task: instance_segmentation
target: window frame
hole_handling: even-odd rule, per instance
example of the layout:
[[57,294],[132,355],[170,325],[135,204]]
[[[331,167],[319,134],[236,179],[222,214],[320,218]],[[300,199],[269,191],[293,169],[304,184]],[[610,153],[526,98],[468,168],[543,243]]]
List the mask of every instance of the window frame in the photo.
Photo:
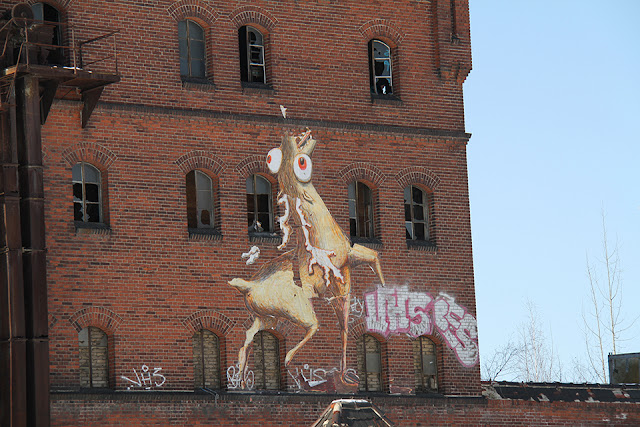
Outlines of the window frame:
[[[374,190],[362,180],[353,181],[348,184],[348,206],[350,237],[354,240],[376,240],[375,225],[375,211]],[[366,192],[363,194],[365,187],[368,192],[369,200],[368,205],[364,199]],[[361,209],[359,206],[363,206],[366,211],[365,215],[361,215]],[[365,218],[361,222],[361,216]],[[363,226],[366,230],[361,230]],[[353,213],[352,210],[352,203],[353,205]],[[367,221],[369,225],[367,228]]]
[[[387,43],[379,39],[371,39],[368,44],[369,67],[370,81],[370,91],[372,96],[386,98],[395,98],[393,78],[394,71],[393,70],[393,47]],[[388,61],[388,75],[377,75],[376,70],[376,65],[378,62],[383,63],[384,61]],[[382,44],[386,49],[388,56],[384,57],[376,57],[376,43]],[[386,92],[378,90],[378,81],[383,79],[387,79],[389,83],[390,91]]]
[[[256,173],[250,175],[245,181],[247,221],[249,235],[258,235],[271,236],[275,235],[274,211],[273,198],[273,183],[267,178],[260,174]],[[259,216],[261,214],[258,210],[258,196],[268,194],[269,220],[269,227],[267,231],[264,226],[262,231],[256,230],[252,230],[255,226]],[[265,181],[269,187],[269,193],[257,193],[257,178]],[[249,198],[250,194],[253,196],[253,206],[254,208],[251,214],[249,210]],[[252,179],[253,194],[248,192],[247,184],[250,179]],[[249,225],[249,215],[252,214],[254,219],[253,223]]]
[[[207,67],[207,39],[206,28],[197,21],[188,17],[178,22],[178,46],[179,52],[180,74],[182,81],[187,82],[205,83],[209,82],[208,78],[209,74]],[[194,75],[192,68],[192,60],[193,48],[192,43],[192,42],[201,41],[203,45],[202,54],[202,58],[195,59],[201,63],[202,75]],[[190,25],[196,25],[202,33],[202,39],[196,39],[191,37]],[[185,57],[184,53],[186,53],[187,74],[183,74],[182,65],[183,58]],[[181,37],[181,33],[180,26],[184,23],[185,27],[185,38]],[[186,52],[183,52],[182,45],[182,40],[185,40]]]
[[[266,330],[261,330],[254,335],[254,339],[252,341],[253,348],[254,380],[255,390],[281,390],[283,382],[281,376],[281,362],[280,358],[281,354],[280,341],[276,335]],[[264,338],[266,335],[271,336],[276,345],[274,358],[271,362],[276,361],[275,377],[273,379],[277,380],[277,384],[276,388],[271,387],[267,387],[267,366],[264,347]],[[262,362],[261,366],[258,366],[258,353],[261,353]],[[260,342],[260,349],[256,348],[257,340]],[[258,384],[261,377],[262,383]]]
[[[253,25],[243,25],[238,30],[239,55],[240,63],[240,69],[241,81],[243,85],[261,87],[267,87],[267,66],[266,62],[267,46],[267,38],[265,33]],[[252,79],[252,67],[257,67],[262,70],[262,81]],[[252,47],[260,50],[261,62],[252,62]],[[252,44],[250,34],[251,31],[258,33],[262,42],[261,44]]]
[[[416,393],[421,393],[438,392],[439,383],[438,366],[438,348],[436,342],[429,337],[425,336],[418,336],[414,342],[414,369],[416,380]],[[427,345],[431,346],[433,353],[425,353],[428,355],[432,354],[435,366],[433,375],[425,372],[424,360],[425,358],[424,345],[424,341],[428,341]]]
[[[192,345],[193,353],[192,357],[194,364],[194,388],[205,388],[222,389],[223,385],[221,371],[221,339],[217,334],[210,330],[205,328],[201,328],[192,335]],[[216,351],[214,355],[217,366],[214,373],[217,374],[217,378],[213,378],[214,385],[217,381],[217,387],[215,386],[211,387],[207,386],[207,367],[205,351],[205,332],[215,337],[216,343]],[[198,384],[198,379],[196,375],[196,363],[199,364],[202,375],[201,381]],[[200,357],[198,361],[196,361],[195,347],[199,344],[200,351]],[[197,337],[199,337],[199,342],[196,342]]]
[[[198,169],[193,169],[185,175],[186,202],[187,212],[187,226],[190,233],[197,234],[214,234],[219,233],[219,219],[216,210],[217,196],[217,185],[216,180],[207,173]],[[208,189],[200,189],[198,183],[198,176],[202,176],[208,180],[209,186],[210,205],[208,206],[210,214],[210,223],[207,225],[201,223],[201,210],[199,205],[201,200],[199,194]],[[193,174],[193,191],[193,196],[190,191],[190,175]]]
[[[58,48],[50,48],[46,58],[44,58],[44,63],[52,65],[65,65],[65,54],[62,45],[64,47],[62,26],[63,22],[63,11],[62,11],[48,2],[37,2],[30,5],[34,13],[34,20],[45,22],[41,25],[52,26],[54,30],[51,45],[56,46],[61,46]],[[44,19],[52,12],[56,13],[55,19]]]
[[[383,372],[384,370],[382,365],[383,359],[383,344],[374,335],[365,333],[361,335],[360,339],[358,341],[358,346],[363,346],[357,350],[361,358],[358,358],[358,368],[360,375],[360,380],[358,386],[358,392],[384,392]],[[379,371],[369,371],[368,366],[370,363],[367,356],[368,354],[377,355]],[[372,353],[367,351],[367,339],[373,340],[377,351]],[[374,387],[369,384],[369,375],[371,374],[377,376],[379,387]],[[362,384],[363,380],[364,376],[364,384]]]
[[[103,175],[100,169],[90,163],[83,161],[79,161],[72,168],[72,192],[74,211],[74,223],[78,226],[86,226],[90,227],[93,225],[99,226],[105,224],[104,202],[103,195]],[[98,188],[98,202],[88,202],[93,205],[98,205],[98,221],[89,221],[87,218],[86,184],[95,184]],[[80,200],[82,215],[82,220],[77,220],[75,216],[75,208],[76,202],[73,188],[76,184],[80,184],[82,187],[82,198]],[[98,177],[96,182],[87,182],[85,179],[86,174],[84,168],[88,166],[96,171]],[[80,165],[81,176],[79,181],[75,180],[73,176],[74,169],[79,165]]]
[[[409,184],[403,188],[403,202],[405,238],[408,246],[418,247],[419,246],[435,248],[436,244],[435,238],[434,217],[434,195],[431,190],[420,185],[413,184]],[[415,219],[415,207],[421,204],[414,202],[413,190],[415,189],[421,192],[423,201],[422,206],[423,220]],[[415,224],[423,224],[424,230],[424,239],[419,239],[415,231]],[[407,203],[406,192],[409,191],[409,203]],[[411,224],[411,234],[407,228]],[[410,218],[408,221],[407,214],[409,214]]]
[[[80,378],[80,388],[94,388],[105,389],[110,388],[109,361],[110,356],[109,351],[109,337],[107,333],[99,327],[91,326],[87,326],[78,332],[78,340],[79,358],[83,347],[88,347],[88,366],[89,370],[88,377],[89,386],[83,386],[82,371],[81,369],[79,370]],[[98,348],[105,348],[106,350],[105,364],[104,368],[105,376],[104,380],[107,384],[104,386],[94,386],[95,379],[93,373],[94,372],[93,353],[92,348],[94,351]],[[100,340],[104,339],[106,343],[104,346],[92,346],[92,337],[91,330],[98,330],[103,336]],[[87,333],[87,346],[82,345],[81,336],[86,329]],[[83,368],[82,367],[79,359],[79,368]]]

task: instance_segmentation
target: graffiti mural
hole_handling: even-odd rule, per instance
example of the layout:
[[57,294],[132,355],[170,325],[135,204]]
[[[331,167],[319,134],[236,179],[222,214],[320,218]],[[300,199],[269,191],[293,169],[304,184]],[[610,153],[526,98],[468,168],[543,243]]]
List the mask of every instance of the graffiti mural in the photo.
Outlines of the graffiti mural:
[[367,330],[378,333],[386,337],[392,334],[405,334],[415,337],[432,334],[436,330],[444,340],[446,345],[453,350],[461,364],[466,367],[475,366],[478,362],[477,321],[464,307],[457,304],[454,298],[442,292],[435,298],[425,292],[412,292],[405,286],[396,288],[379,288],[375,291],[365,294],[366,313],[365,322]]
[[228,367],[226,372],[227,380],[228,386],[227,384],[228,389],[241,389],[244,382],[244,388],[251,391],[254,387],[254,372],[246,368],[241,378],[239,364],[237,363]]
[[134,367],[133,372],[136,378],[135,380],[121,375],[121,379],[122,379],[128,382],[127,386],[127,390],[131,390],[133,388],[140,388],[146,390],[151,390],[152,387],[160,387],[164,385],[167,379],[159,372],[163,369],[161,368],[153,368],[153,372],[151,372],[149,367],[145,364],[143,364],[139,373]]
[[[247,386],[244,376],[247,363],[247,353],[256,332],[275,327],[279,319],[285,319],[305,329],[306,333],[303,339],[286,354],[285,365],[289,365],[297,352],[318,330],[318,321],[310,298],[328,294],[331,305],[338,319],[341,337],[341,351],[340,382],[357,387],[357,380],[347,373],[346,355],[351,298],[351,269],[357,265],[370,265],[384,286],[384,280],[377,252],[358,244],[352,246],[347,235],[337,224],[311,182],[313,166],[311,157],[317,142],[311,135],[311,130],[299,135],[285,135],[279,148],[272,149],[267,156],[267,166],[277,177],[281,191],[277,200],[279,204],[284,206],[285,214],[278,220],[283,233],[282,242],[278,249],[284,250],[292,237],[291,216],[300,227],[293,248],[276,258],[265,263],[250,280],[235,278],[228,283],[244,295],[247,308],[255,317],[254,324],[246,331],[246,339],[239,353],[239,375],[242,389]],[[298,270],[301,287],[294,282],[294,268]]]
[[[294,391],[309,391],[332,392],[341,392],[340,383],[340,370],[335,367],[328,370],[321,368],[313,368],[310,364],[305,364],[301,367],[289,368],[287,371],[294,383],[293,387]],[[355,370],[350,368],[345,370],[345,374],[350,377],[356,383],[359,379]]]

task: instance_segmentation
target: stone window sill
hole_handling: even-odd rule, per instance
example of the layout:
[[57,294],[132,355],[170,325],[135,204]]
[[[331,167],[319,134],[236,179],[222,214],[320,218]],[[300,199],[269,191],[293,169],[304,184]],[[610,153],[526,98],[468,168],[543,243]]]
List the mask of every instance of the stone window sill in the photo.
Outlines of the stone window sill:
[[431,241],[425,240],[406,240],[407,246],[408,249],[435,252],[437,251],[437,247],[435,243]]
[[87,234],[107,235],[111,234],[111,228],[106,224],[102,223],[98,223],[78,221],[74,221],[76,235]]
[[371,100],[372,104],[381,105],[398,106],[402,106],[403,104],[402,100],[398,97],[393,95],[385,95],[371,94]]
[[281,244],[281,238],[278,234],[274,233],[258,232],[249,232],[249,241],[254,243]]
[[217,89],[214,83],[207,79],[203,79],[186,77],[182,77],[182,85],[184,89],[193,90],[197,90],[207,92],[213,92]]
[[352,244],[358,244],[374,249],[378,250],[383,248],[383,245],[381,240],[377,238],[367,238],[354,236],[350,236],[350,237]]
[[275,92],[273,88],[269,85],[260,83],[242,82],[243,94],[267,97],[272,97]]
[[219,241],[223,239],[223,236],[220,231],[216,229],[198,228],[188,228],[189,239],[194,240],[212,240]]

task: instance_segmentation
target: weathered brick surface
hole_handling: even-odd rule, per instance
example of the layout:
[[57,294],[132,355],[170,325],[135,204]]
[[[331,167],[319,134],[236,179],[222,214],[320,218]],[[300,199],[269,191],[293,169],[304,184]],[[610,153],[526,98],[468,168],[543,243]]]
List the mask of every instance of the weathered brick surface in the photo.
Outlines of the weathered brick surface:
[[[316,420],[335,396],[283,395],[194,395],[188,398],[163,394],[136,394],[124,393],[117,396],[53,394],[52,399],[52,426],[100,425],[105,426],[185,425],[244,426],[308,426]],[[468,426],[567,426],[638,425],[640,421],[640,405],[627,403],[541,402],[503,400],[488,400],[481,398],[432,398],[389,396],[374,396],[370,399],[392,421],[402,427],[463,425]]]

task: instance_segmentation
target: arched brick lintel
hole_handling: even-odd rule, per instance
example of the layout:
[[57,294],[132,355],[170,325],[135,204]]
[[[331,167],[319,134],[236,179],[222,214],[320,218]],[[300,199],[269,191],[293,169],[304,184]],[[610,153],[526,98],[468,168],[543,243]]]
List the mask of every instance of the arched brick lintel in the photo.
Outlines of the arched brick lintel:
[[88,306],[77,311],[72,315],[70,316],[69,321],[76,330],[78,332],[85,328],[90,326],[97,327],[101,329],[108,334],[113,334],[124,320],[119,315],[106,307],[96,306]]

